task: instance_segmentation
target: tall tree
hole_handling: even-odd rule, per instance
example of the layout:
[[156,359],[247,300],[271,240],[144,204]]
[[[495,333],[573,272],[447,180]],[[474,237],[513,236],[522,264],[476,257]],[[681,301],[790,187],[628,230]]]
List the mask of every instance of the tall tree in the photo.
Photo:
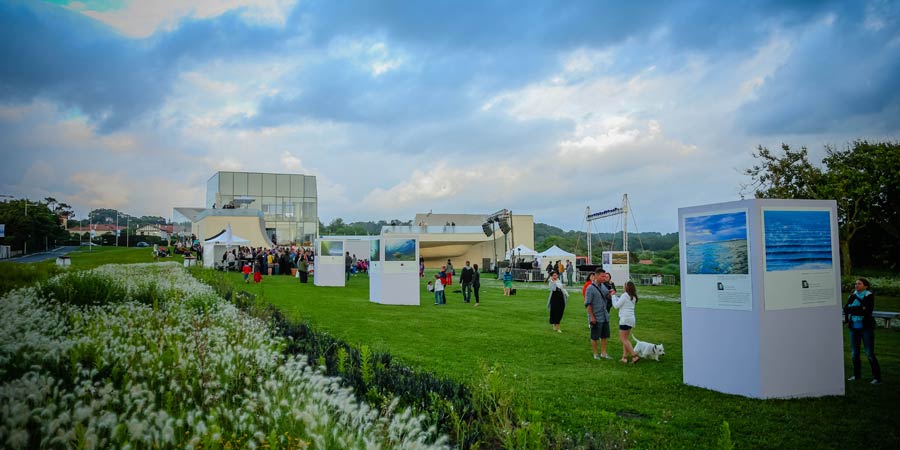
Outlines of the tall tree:
[[[878,227],[885,240],[883,247],[896,248],[900,235],[897,209],[900,204],[900,143],[893,142],[871,143],[863,140],[854,142],[841,151],[826,146],[826,154],[821,168],[809,162],[806,147],[794,151],[787,145],[782,144],[782,153],[777,153],[760,146],[754,154],[759,163],[744,171],[752,181],[742,186],[742,191],[752,190],[757,198],[820,199],[833,199],[837,201],[842,273],[850,274],[852,269],[851,248],[859,231],[867,227]],[[896,265],[896,255],[889,263]]]

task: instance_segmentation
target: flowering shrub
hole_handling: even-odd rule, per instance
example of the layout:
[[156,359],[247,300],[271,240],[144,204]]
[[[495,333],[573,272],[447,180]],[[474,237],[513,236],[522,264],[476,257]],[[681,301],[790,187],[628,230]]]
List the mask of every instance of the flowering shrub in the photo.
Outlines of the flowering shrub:
[[[36,287],[15,290],[0,300],[0,425],[0,446],[7,448],[283,448],[446,448],[446,438],[423,426],[423,418],[407,410],[398,411],[395,401],[375,410],[357,400],[352,391],[308,365],[304,357],[282,355],[287,341],[276,336],[269,324],[249,316],[215,295],[209,287],[195,280],[175,263],[168,264],[105,266],[86,273],[66,273]],[[105,287],[90,286],[102,279]]]

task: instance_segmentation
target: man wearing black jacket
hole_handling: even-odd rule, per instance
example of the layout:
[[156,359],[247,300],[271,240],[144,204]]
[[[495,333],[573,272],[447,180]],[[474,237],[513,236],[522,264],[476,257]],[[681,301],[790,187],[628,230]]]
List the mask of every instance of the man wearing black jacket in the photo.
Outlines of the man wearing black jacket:
[[464,303],[469,303],[471,298],[473,285],[474,275],[474,271],[470,265],[470,261],[466,261],[465,266],[462,270],[460,280],[462,288],[463,297]]

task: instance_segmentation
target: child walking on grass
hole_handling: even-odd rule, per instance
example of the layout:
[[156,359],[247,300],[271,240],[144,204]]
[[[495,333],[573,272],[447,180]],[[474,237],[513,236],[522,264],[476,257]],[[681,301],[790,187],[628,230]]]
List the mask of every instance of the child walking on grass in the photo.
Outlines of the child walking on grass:
[[440,274],[436,274],[435,279],[433,284],[433,288],[435,297],[435,305],[441,305],[445,304],[444,288],[443,281]]

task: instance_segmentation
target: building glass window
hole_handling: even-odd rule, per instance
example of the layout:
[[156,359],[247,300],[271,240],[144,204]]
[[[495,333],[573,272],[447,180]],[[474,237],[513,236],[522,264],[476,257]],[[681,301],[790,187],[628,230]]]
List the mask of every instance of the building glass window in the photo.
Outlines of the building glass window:
[[286,174],[276,174],[276,195],[281,196],[290,196],[290,175]]
[[251,196],[261,196],[263,192],[262,189],[262,174],[258,173],[248,173],[248,189],[247,193]]
[[276,186],[276,174],[262,174],[263,180],[262,196],[275,196],[277,191]]
[[[231,172],[220,172],[219,189],[219,193],[223,195],[228,195],[230,196],[234,194],[233,173]],[[223,203],[225,202],[223,199]]]
[[234,180],[234,187],[233,194],[236,196],[244,196],[248,195],[248,173],[238,172],[233,174]]
[[305,179],[304,194],[307,197],[313,197],[317,196],[316,185],[316,178],[313,176],[305,176],[304,179]]
[[291,175],[291,182],[290,180],[291,188],[291,197],[304,197],[304,175]]

